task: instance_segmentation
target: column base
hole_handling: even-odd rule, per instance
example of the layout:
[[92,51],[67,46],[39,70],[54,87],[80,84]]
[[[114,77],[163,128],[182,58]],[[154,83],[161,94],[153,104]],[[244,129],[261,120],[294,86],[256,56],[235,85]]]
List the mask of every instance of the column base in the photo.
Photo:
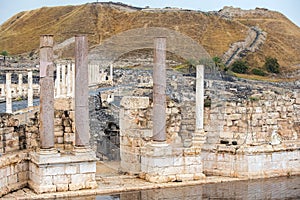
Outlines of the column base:
[[41,150],[39,151],[30,153],[29,172],[29,179],[28,183],[30,188],[31,188],[37,193],[59,192],[66,191],[74,191],[82,189],[94,189],[98,187],[95,177],[96,171],[96,158],[92,156],[90,152],[86,154],[84,153],[79,155],[69,154],[63,154],[50,150]]
[[150,182],[159,183],[178,181],[188,181],[197,180],[205,178],[205,175],[201,172],[203,171],[201,155],[194,151],[185,152],[186,148],[178,147],[173,147],[168,144],[164,143],[153,142],[142,149],[141,156],[141,170],[140,177]]
[[199,129],[201,130],[196,130],[194,133],[194,135],[192,141],[192,148],[202,148],[202,147],[206,140],[206,137],[204,129]]

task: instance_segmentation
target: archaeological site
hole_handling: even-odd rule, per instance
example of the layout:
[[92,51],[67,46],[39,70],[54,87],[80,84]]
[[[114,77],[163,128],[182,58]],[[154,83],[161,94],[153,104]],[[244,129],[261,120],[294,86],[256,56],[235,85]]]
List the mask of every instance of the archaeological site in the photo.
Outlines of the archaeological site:
[[[0,50],[6,50],[10,53],[0,58],[0,199],[118,199],[125,200],[140,199],[296,199],[300,197],[300,28],[279,13],[261,8],[250,10],[226,7],[219,11],[205,12],[167,7],[163,9],[133,7],[122,3],[97,2],[76,6],[47,7],[18,13],[0,26]],[[287,30],[295,32],[290,36]]]

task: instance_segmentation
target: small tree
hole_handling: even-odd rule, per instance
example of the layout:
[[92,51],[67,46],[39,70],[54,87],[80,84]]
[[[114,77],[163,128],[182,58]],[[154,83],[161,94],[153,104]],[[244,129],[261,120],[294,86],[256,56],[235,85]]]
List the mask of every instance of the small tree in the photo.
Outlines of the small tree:
[[264,67],[268,70],[266,71],[273,73],[277,73],[277,75],[280,71],[279,70],[280,66],[276,58],[268,57],[265,60],[265,62]]
[[195,59],[189,59],[186,61],[186,65],[188,66],[188,70],[190,74],[193,70],[194,72],[198,63]]
[[222,59],[217,56],[213,57],[212,59],[215,64],[215,66],[222,70],[227,71],[228,69],[223,62]]
[[249,67],[246,61],[241,60],[237,60],[232,64],[231,69],[232,71],[236,73],[245,74],[248,70]]
[[4,49],[1,53],[1,54],[4,58],[4,63],[6,60],[7,55],[8,57],[8,52],[5,50]]

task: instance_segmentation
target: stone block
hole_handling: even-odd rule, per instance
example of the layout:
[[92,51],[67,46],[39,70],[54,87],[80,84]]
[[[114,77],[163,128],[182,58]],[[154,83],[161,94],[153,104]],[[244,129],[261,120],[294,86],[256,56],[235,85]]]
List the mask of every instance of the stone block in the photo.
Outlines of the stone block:
[[120,103],[121,106],[126,109],[144,109],[149,107],[149,97],[138,97],[130,96],[127,96],[123,97]]
[[67,164],[69,165],[65,165],[65,174],[69,175],[70,174],[74,174],[79,173],[78,166],[79,165],[71,165]]
[[182,181],[182,182],[186,181],[190,181],[194,180],[194,174],[177,174],[176,177],[177,182],[178,181]]
[[54,109],[57,110],[72,110],[72,98],[56,98],[54,102]]
[[70,175],[56,175],[54,176],[53,177],[53,184],[56,185],[61,184],[65,184],[67,185],[71,182]]
[[54,136],[56,137],[60,137],[64,136],[64,132],[62,131],[57,131],[59,132],[54,132]]
[[40,168],[41,172],[41,174],[46,176],[49,175],[61,175],[65,173],[64,168],[64,166],[60,165],[58,166],[49,166]]
[[64,132],[64,141],[67,142],[75,142],[75,133],[66,132],[65,134]]
[[88,162],[86,163],[80,163],[79,169],[80,174],[91,173],[95,173],[96,171],[96,163],[94,162]]
[[69,185],[67,184],[56,184],[56,191],[59,192],[65,192],[69,190]]
[[29,172],[27,171],[21,171],[23,172],[19,172],[17,175],[18,177],[18,181],[22,181],[20,182],[24,181],[27,181],[29,178]]

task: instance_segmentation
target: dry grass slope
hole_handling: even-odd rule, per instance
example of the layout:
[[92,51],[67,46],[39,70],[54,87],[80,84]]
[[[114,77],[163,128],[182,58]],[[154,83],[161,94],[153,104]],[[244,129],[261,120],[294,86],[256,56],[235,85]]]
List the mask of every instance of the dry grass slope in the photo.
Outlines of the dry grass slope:
[[60,43],[76,34],[84,33],[88,34],[89,38],[90,47],[100,44],[104,40],[115,34],[134,28],[149,27],[166,27],[180,32],[189,36],[203,46],[211,56],[221,56],[229,47],[233,43],[237,41],[243,40],[246,36],[249,26],[258,26],[269,34],[265,43],[259,51],[248,55],[247,58],[252,67],[261,67],[266,56],[272,56],[277,58],[285,71],[295,70],[289,66],[295,65],[300,63],[300,28],[295,25],[284,16],[279,13],[270,11],[259,12],[264,14],[255,14],[251,13],[244,15],[239,15],[235,16],[231,19],[225,19],[219,15],[192,11],[164,11],[154,12],[139,10],[131,12],[106,4],[91,3],[78,6],[48,7],[44,7],[36,10],[22,12],[14,16],[0,26],[0,50],[6,50],[12,54],[18,54],[38,49],[39,41],[39,35],[44,34],[51,34],[55,35],[55,42]]

